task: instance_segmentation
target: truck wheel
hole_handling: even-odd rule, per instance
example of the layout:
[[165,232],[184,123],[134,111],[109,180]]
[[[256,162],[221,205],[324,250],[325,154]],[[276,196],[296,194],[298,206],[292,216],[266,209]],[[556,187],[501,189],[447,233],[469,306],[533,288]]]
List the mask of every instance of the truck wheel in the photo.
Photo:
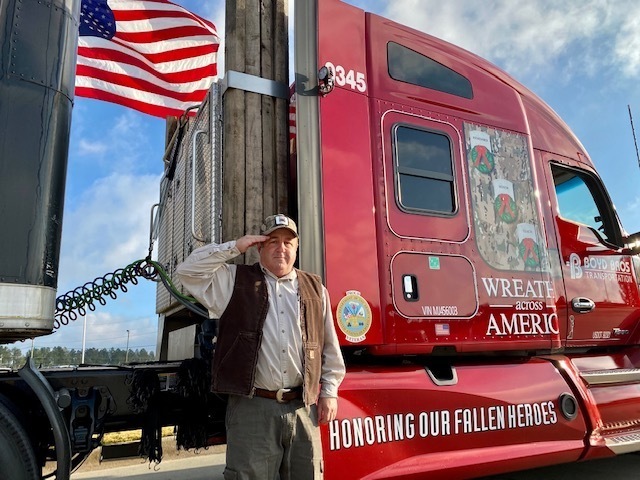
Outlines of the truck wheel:
[[0,401],[0,479],[25,480],[37,480],[41,478],[35,455],[28,436],[23,428],[12,412],[4,405]]

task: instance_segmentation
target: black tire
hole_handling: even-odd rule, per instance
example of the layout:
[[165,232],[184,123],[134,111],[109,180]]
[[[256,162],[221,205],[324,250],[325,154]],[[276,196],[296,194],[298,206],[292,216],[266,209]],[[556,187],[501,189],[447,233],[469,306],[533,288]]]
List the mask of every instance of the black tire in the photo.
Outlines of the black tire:
[[37,480],[41,479],[41,471],[38,467],[34,452],[28,436],[24,429],[15,416],[4,404],[0,402],[0,480]]

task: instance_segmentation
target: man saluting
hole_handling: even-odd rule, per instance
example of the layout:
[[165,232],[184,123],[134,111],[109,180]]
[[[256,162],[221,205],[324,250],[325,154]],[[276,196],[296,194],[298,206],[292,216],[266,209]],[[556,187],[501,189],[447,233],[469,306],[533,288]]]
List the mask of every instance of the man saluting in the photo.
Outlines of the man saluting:
[[[322,479],[322,449],[318,424],[335,420],[338,388],[345,374],[345,367],[334,325],[328,293],[318,276],[294,268],[299,240],[296,223],[284,214],[268,216],[262,226],[260,235],[248,235],[220,245],[210,244],[195,250],[176,270],[185,288],[208,310],[210,317],[220,319],[219,332],[212,368],[212,391],[229,395],[226,414],[227,452],[225,479],[290,479]],[[258,247],[260,262],[250,266],[225,263],[254,246]]]

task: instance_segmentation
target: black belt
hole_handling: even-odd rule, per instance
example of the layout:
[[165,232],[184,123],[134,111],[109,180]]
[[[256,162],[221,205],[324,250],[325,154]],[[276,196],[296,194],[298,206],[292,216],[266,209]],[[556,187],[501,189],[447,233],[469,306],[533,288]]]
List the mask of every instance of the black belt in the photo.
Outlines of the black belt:
[[302,398],[302,387],[297,387],[293,388],[285,388],[277,390],[272,391],[259,388],[254,388],[254,395],[260,397],[272,399],[277,401],[280,403],[285,403],[290,401],[296,399]]

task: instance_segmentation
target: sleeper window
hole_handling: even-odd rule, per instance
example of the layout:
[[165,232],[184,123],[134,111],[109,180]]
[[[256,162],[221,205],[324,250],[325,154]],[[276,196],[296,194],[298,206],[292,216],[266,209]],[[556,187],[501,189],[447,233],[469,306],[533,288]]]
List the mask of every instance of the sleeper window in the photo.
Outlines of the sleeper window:
[[442,134],[405,126],[396,126],[395,131],[395,162],[397,189],[397,200],[401,209],[411,211],[422,211],[435,212],[443,214],[454,214],[456,209],[454,190],[451,144],[449,137]]

